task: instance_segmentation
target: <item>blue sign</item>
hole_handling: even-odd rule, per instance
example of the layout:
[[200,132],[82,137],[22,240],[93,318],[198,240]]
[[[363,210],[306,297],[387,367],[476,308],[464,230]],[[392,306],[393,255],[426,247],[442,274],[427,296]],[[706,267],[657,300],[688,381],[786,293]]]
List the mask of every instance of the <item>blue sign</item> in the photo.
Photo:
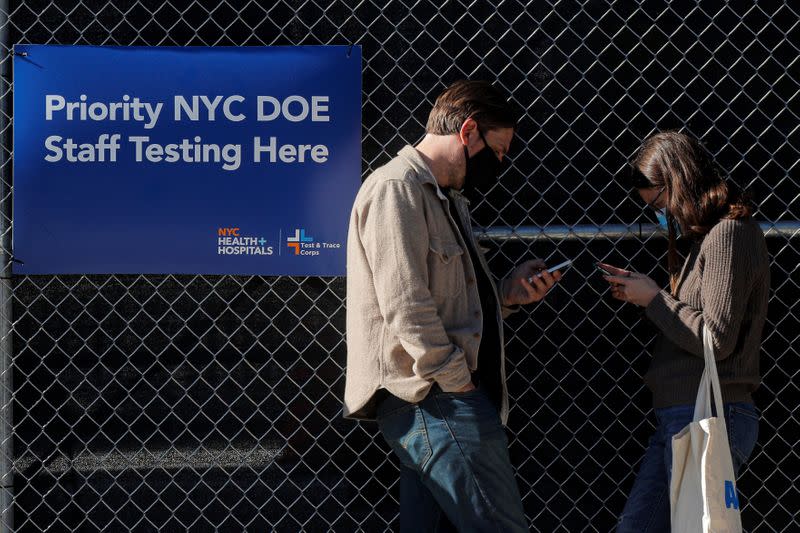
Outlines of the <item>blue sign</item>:
[[336,276],[345,275],[345,244],[350,209],[361,181],[361,49],[356,46],[250,47],[240,48],[119,47],[16,45],[14,61],[14,197],[13,218],[15,274],[108,273],[174,273]]

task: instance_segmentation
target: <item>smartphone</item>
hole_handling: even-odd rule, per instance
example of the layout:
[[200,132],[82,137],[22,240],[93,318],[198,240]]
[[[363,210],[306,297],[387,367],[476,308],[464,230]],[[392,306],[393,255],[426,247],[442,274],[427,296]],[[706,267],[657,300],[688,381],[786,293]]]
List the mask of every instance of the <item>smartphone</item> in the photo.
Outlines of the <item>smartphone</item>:
[[614,274],[610,271],[603,267],[599,264],[596,264],[596,266],[597,270],[604,274],[609,276],[613,276]]
[[[572,260],[567,260],[553,267],[547,269],[547,272],[552,273],[563,268],[567,268],[572,265]],[[534,276],[528,278],[528,282],[531,283],[533,282]],[[535,275],[535,277],[540,277],[541,273]]]
[[621,276],[625,277],[630,275],[630,272],[623,271],[623,272],[616,274],[608,270],[599,264],[595,264],[598,271],[606,275],[611,276]]

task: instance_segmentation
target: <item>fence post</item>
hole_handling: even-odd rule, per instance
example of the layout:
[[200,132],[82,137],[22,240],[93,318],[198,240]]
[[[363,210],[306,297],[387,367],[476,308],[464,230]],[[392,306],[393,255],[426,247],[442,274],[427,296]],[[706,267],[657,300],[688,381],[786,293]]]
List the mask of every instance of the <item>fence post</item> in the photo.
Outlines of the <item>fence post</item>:
[[13,417],[12,329],[11,248],[12,244],[11,233],[12,179],[11,166],[12,138],[11,128],[12,98],[11,83],[11,65],[13,57],[11,47],[9,25],[9,0],[0,0],[0,138],[2,142],[0,146],[0,268],[2,272],[0,276],[0,448],[0,531],[13,531]]

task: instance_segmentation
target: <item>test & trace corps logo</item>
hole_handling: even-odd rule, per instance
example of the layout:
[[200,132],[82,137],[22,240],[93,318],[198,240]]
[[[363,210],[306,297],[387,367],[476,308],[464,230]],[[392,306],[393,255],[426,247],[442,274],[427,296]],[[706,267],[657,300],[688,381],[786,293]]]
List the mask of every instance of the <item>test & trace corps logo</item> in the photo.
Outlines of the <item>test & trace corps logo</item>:
[[341,243],[317,242],[312,236],[308,235],[305,228],[295,228],[293,235],[289,233],[292,236],[287,236],[287,247],[292,249],[295,256],[319,256],[327,250],[337,250],[342,248]]

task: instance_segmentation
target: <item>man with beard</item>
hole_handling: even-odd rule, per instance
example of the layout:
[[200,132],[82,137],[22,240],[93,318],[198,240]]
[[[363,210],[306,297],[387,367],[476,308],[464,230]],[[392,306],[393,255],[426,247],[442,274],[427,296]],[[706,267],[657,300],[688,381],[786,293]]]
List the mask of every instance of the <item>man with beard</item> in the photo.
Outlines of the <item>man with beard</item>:
[[505,96],[487,81],[460,81],[447,88],[437,99],[428,119],[425,138],[415,147],[406,145],[393,160],[367,177],[356,198],[350,219],[347,256],[347,336],[348,352],[344,416],[377,421],[382,434],[400,461],[400,531],[431,531],[455,527],[460,531],[528,531],[528,526],[510,459],[504,427],[508,414],[502,320],[521,305],[540,301],[561,275],[547,272],[541,260],[528,260],[516,267],[509,277],[496,281],[472,232],[467,194],[496,182],[516,129],[517,119]]

